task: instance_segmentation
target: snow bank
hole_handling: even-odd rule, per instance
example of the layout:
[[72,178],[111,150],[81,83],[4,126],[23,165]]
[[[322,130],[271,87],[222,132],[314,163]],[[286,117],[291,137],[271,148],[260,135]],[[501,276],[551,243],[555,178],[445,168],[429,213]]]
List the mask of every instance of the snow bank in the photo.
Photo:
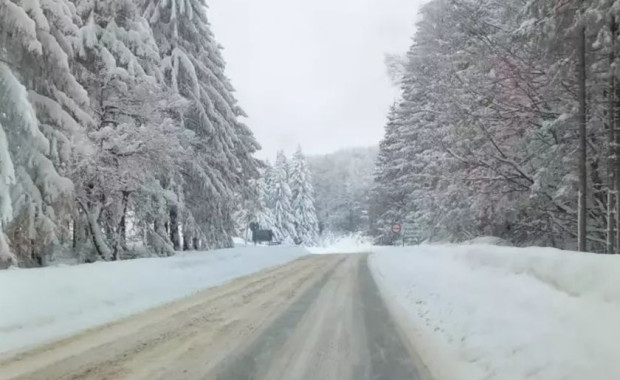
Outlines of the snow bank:
[[340,236],[329,236],[323,239],[319,246],[313,247],[308,247],[307,249],[310,253],[317,254],[335,254],[340,253],[344,254],[351,253],[367,253],[371,251],[373,247],[371,239],[360,234],[350,234],[352,235]]
[[267,268],[288,262],[307,254],[304,249],[289,247],[248,247],[208,252],[180,254],[169,258],[143,259],[110,263],[98,263],[86,265],[0,271],[0,353],[29,346],[58,338],[181,298],[199,290],[219,285],[229,280]]
[[515,379],[568,379],[620,379],[620,273],[620,257],[569,252],[545,248],[519,248],[477,245],[464,246],[424,246],[412,248],[379,248],[370,260],[374,276],[386,298],[407,321],[421,355],[437,379],[465,380],[488,379],[508,380]]
[[484,236],[478,237],[461,243],[459,244],[466,245],[487,245],[508,246],[512,246],[511,243],[501,238],[492,236]]

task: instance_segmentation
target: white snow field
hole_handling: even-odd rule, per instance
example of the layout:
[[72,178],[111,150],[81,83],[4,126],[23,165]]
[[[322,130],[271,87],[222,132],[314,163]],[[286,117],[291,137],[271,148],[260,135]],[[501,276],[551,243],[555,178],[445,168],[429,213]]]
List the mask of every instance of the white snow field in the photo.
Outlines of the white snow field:
[[591,380],[620,379],[620,256],[585,254],[542,248],[516,248],[482,245],[462,246],[426,246],[403,248],[378,248],[370,258],[371,270],[386,300],[408,328],[422,359],[437,379],[464,380],[490,379]]
[[0,355],[11,350],[21,350],[30,346],[66,336],[79,331],[115,320],[189,295],[197,291],[222,284],[232,279],[291,261],[307,254],[306,250],[295,247],[241,247],[232,249],[204,252],[181,253],[174,257],[131,260],[119,262],[102,262],[83,265],[10,270],[0,271]]

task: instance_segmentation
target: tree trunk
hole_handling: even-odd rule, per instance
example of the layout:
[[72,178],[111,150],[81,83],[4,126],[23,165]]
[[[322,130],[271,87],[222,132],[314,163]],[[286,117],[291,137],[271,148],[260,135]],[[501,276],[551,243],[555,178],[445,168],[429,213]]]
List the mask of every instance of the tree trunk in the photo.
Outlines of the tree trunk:
[[130,193],[131,192],[126,191],[122,191],[122,212],[120,220],[118,225],[117,232],[117,241],[114,248],[114,260],[116,261],[120,260],[120,251],[127,251],[126,226],[126,218]]
[[615,233],[615,214],[617,210],[614,212],[616,200],[613,198],[617,196],[616,170],[617,162],[615,143],[615,119],[616,115],[615,106],[616,100],[615,98],[616,94],[615,75],[614,71],[615,53],[616,23],[615,18],[612,14],[610,22],[611,42],[611,50],[609,59],[610,63],[610,78],[608,118],[609,148],[608,157],[608,174],[607,205],[607,247],[606,251],[609,255],[615,253],[615,242],[616,238]]
[[579,102],[579,172],[578,229],[578,250],[583,252],[587,251],[587,167],[586,163],[587,159],[586,128],[587,121],[586,110],[586,39],[585,32],[585,24],[579,28],[578,35],[578,78],[579,90],[578,94]]
[[86,214],[89,228],[93,241],[93,243],[100,257],[104,260],[109,260],[112,252],[106,243],[99,225],[98,220],[101,210],[101,206],[97,206],[92,210],[84,209]]
[[178,207],[174,204],[170,209],[170,239],[173,245],[174,250],[177,251],[181,249],[180,242],[180,238],[178,220]]
[[79,216],[75,216],[73,219],[73,224],[72,228],[73,236],[72,247],[74,252],[76,251],[78,244],[79,237],[78,232],[78,225],[77,218],[78,220]]
[[195,237],[192,239],[193,245],[194,250],[199,250],[199,239]]
[[[614,79],[613,113],[614,117],[613,122],[614,140],[612,144],[614,163],[612,170],[614,173],[614,180],[615,210],[615,226],[616,230],[615,243],[615,252],[620,254],[620,127],[620,87],[615,82],[615,74],[612,70],[612,74]],[[613,18],[613,39],[614,59],[615,57],[615,40],[618,34],[618,22]]]
[[192,237],[190,233],[185,231],[185,227],[184,229],[183,238],[183,249],[184,251],[188,251],[192,249]]

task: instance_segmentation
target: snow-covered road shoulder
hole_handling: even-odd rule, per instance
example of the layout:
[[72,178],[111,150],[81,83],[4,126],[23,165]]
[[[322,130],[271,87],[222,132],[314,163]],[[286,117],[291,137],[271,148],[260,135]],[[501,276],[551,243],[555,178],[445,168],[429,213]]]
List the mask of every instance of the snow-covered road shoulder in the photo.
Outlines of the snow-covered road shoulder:
[[380,248],[369,258],[373,274],[385,297],[403,318],[422,358],[437,379],[466,380],[489,379],[538,379],[545,380],[566,379],[620,379],[620,257],[569,252],[542,248],[523,249],[506,247],[472,245],[468,246],[423,246],[412,248]]
[[56,339],[82,330],[109,322],[189,295],[197,291],[222,284],[227,281],[271,267],[289,262],[307,254],[306,250],[296,247],[241,247],[232,249],[206,252],[183,253],[173,257],[90,264],[86,265],[0,271],[0,354]]

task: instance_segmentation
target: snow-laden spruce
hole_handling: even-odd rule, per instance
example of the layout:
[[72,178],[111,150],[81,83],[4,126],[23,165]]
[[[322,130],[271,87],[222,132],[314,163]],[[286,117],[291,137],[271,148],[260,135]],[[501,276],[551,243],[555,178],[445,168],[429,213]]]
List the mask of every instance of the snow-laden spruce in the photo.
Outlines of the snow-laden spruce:
[[70,163],[73,148],[83,141],[83,126],[90,121],[85,112],[88,104],[86,93],[71,71],[70,59],[73,55],[73,40],[77,31],[75,9],[66,1],[43,0],[24,2],[3,0],[0,4],[0,219],[2,230],[0,234],[0,269],[10,263],[21,262],[27,265],[43,265],[53,248],[62,238],[63,228],[70,219],[73,185],[63,174]]
[[269,195],[269,207],[272,210],[274,219],[274,236],[277,241],[291,243],[297,238],[296,229],[297,222],[292,207],[292,194],[289,183],[288,162],[283,152],[279,151],[274,166],[268,171],[266,179]]
[[117,1],[37,0],[30,1],[4,0],[0,2],[0,224],[0,268],[15,263],[24,266],[42,265],[59,254],[78,262],[127,258],[143,255],[169,255],[182,248],[230,246],[234,232],[233,213],[240,202],[250,197],[249,182],[258,176],[259,162],[251,156],[259,148],[250,130],[238,120],[244,116],[232,95],[233,89],[224,73],[224,61],[207,23],[205,2],[190,0],[179,2],[121,0]]
[[225,64],[208,23],[205,10],[206,6],[203,0],[164,1],[160,0],[143,0],[142,4],[145,16],[151,25],[162,59],[161,64],[166,82],[172,90],[188,100],[190,106],[183,114],[182,122],[185,128],[196,135],[190,142],[194,157],[183,168],[183,186],[177,183],[170,186],[183,188],[182,196],[186,204],[190,205],[181,216],[173,209],[172,230],[178,230],[179,218],[192,239],[202,239],[209,247],[230,246],[234,225],[231,211],[235,206],[235,196],[247,191],[248,181],[258,175],[257,162],[251,155],[260,148],[249,129],[239,121],[238,117],[245,116],[232,94],[233,88],[224,73]]
[[312,185],[312,181],[305,157],[300,147],[293,156],[291,164],[289,181],[292,194],[292,208],[296,225],[296,234],[298,239],[304,244],[311,245],[317,242],[319,232],[319,228],[314,201],[314,191]]
[[[85,238],[84,227],[88,228],[97,256],[103,259],[119,259],[122,251],[128,251],[128,212],[136,210],[141,219],[135,222],[134,234],[146,235],[152,249],[173,254],[172,244],[160,244],[168,239],[166,234],[153,223],[145,223],[146,220],[165,218],[167,214],[147,211],[150,205],[141,203],[141,193],[147,191],[145,184],[152,184],[177,176],[174,158],[182,155],[182,131],[177,126],[179,121],[167,116],[183,110],[181,99],[176,99],[162,82],[163,75],[159,67],[159,52],[148,24],[130,0],[112,2],[104,1],[77,3],[77,12],[85,21],[78,33],[78,48],[76,60],[80,65],[79,78],[88,91],[95,121],[89,131],[91,146],[88,154],[78,155],[72,177],[76,186],[76,198],[85,218],[74,226],[80,242]],[[107,231],[105,235],[99,232],[103,229]],[[153,238],[155,234],[164,235]]]
[[255,182],[256,189],[258,196],[258,208],[255,217],[254,221],[258,224],[261,229],[270,229],[272,230],[276,228],[276,224],[274,214],[270,206],[270,192],[267,186],[267,182],[264,175]]

